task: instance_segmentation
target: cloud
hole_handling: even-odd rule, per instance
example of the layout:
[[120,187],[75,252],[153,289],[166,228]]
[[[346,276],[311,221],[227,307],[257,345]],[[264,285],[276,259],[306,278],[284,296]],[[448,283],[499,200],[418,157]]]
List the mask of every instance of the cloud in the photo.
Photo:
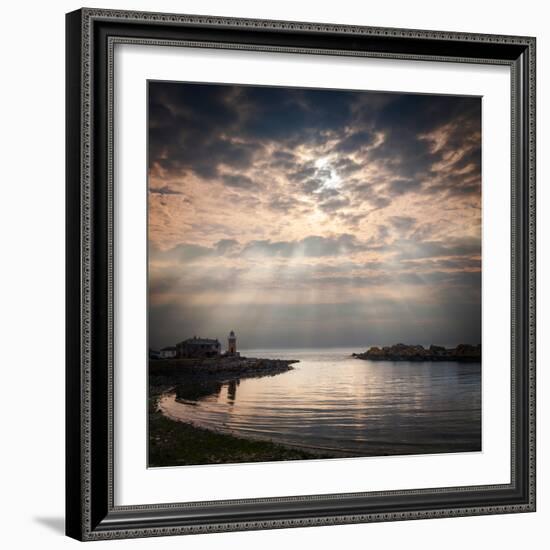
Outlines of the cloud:
[[153,194],[164,195],[183,195],[183,193],[179,191],[172,189],[166,185],[159,188],[150,187],[149,192]]
[[239,123],[241,116],[231,103],[231,95],[235,91],[228,87],[196,84],[184,86],[170,82],[149,82],[149,144],[150,166],[158,165],[165,170],[190,170],[204,177],[217,176],[221,164],[236,168],[246,168],[250,163],[259,145],[252,143],[237,142],[224,134],[226,130]]
[[318,173],[318,169],[313,162],[309,162],[303,164],[300,168],[291,172],[286,175],[288,179],[294,182],[301,182],[308,179],[313,177]]
[[301,182],[300,188],[304,193],[309,195],[318,191],[323,187],[323,183],[321,179],[310,178]]
[[269,199],[268,204],[269,208],[275,211],[282,212],[287,212],[301,205],[301,202],[297,199],[291,196],[283,196],[279,195]]
[[350,186],[350,191],[356,202],[365,201],[369,203],[373,208],[380,209],[386,208],[392,204],[392,198],[380,190],[380,186],[367,182],[358,182],[353,180],[349,182]]
[[[232,257],[251,257],[255,256],[292,258],[299,257],[321,257],[336,256],[369,250],[379,240],[373,239],[367,242],[361,242],[353,234],[341,234],[336,236],[326,237],[311,235],[299,240],[289,241],[254,240],[240,244],[236,239],[223,239],[218,241],[211,246],[200,246],[188,243],[183,243],[165,251],[152,248],[151,255],[154,260],[171,261],[186,263],[209,258],[231,254]],[[385,227],[379,226],[378,239],[385,237],[386,233]]]
[[226,186],[241,189],[252,189],[258,186],[251,178],[244,175],[230,175],[226,174],[219,177]]
[[237,240],[233,239],[221,239],[215,244],[215,248],[218,254],[223,254],[234,251],[238,248],[239,244]]
[[325,237],[313,235],[300,240],[291,242],[285,241],[273,242],[269,240],[253,241],[246,245],[243,250],[243,254],[248,255],[273,256],[280,256],[287,257],[292,256],[315,257],[332,256],[350,253],[366,249],[366,245],[360,243],[354,235],[348,234],[343,234],[336,237]]
[[345,153],[355,152],[374,143],[376,137],[371,132],[364,130],[359,130],[352,133],[339,141],[335,147],[335,151]]
[[345,175],[350,175],[362,169],[362,165],[361,164],[348,157],[340,156],[334,163],[335,168],[341,173]]
[[390,216],[388,219],[391,224],[397,231],[402,232],[407,232],[411,230],[415,227],[417,221],[416,218],[408,216]]
[[188,262],[192,262],[199,259],[213,255],[216,252],[211,248],[188,243],[183,243],[165,252],[160,252],[152,251],[152,254],[158,258],[173,260],[184,263]]
[[335,212],[350,205],[350,200],[344,197],[335,197],[324,201],[319,205],[321,209],[325,212]]
[[421,189],[422,186],[423,185],[416,180],[412,179],[405,179],[402,178],[391,181],[388,185],[389,192],[395,194],[399,195],[403,194],[417,191]]
[[465,237],[461,238],[451,238],[445,241],[426,241],[400,240],[395,243],[395,248],[398,252],[399,259],[415,259],[445,257],[464,256],[472,256],[481,254],[481,243],[479,238],[475,237]]
[[153,301],[151,337],[172,344],[167,335],[184,332],[211,334],[228,323],[242,328],[252,343],[270,345],[363,342],[366,334],[400,340],[431,334],[447,343],[474,340],[480,330],[481,216],[481,98],[469,97],[274,87],[149,82],[149,206],[150,296]]

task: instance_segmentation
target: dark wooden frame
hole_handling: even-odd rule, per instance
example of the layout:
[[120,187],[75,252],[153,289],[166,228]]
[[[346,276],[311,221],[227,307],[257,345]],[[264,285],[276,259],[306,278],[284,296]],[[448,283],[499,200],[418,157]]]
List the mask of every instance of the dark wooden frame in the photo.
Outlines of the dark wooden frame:
[[[84,540],[287,527],[535,511],[535,38],[504,36],[196,16],[84,9],[67,14],[66,58],[67,70],[66,188],[67,198],[67,234],[66,465],[66,535]],[[146,504],[129,507],[114,507],[113,493],[112,288],[113,241],[112,176],[112,56],[115,43],[134,43],[243,49],[348,56],[363,56],[508,65],[511,69],[512,193],[512,307],[511,484],[346,494],[195,503]]]

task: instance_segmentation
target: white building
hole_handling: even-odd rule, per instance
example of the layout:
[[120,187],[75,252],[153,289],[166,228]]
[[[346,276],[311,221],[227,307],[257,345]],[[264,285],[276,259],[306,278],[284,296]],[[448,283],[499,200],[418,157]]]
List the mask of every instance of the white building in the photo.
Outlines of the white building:
[[161,359],[166,359],[175,358],[177,354],[177,351],[175,346],[169,346],[161,349],[159,353]]

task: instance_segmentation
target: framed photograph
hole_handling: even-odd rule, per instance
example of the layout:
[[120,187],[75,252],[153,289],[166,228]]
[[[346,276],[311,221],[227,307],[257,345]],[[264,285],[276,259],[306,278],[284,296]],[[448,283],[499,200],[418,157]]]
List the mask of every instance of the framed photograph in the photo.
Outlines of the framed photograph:
[[67,14],[67,536],[91,540],[535,511],[535,38],[183,15],[84,9]]

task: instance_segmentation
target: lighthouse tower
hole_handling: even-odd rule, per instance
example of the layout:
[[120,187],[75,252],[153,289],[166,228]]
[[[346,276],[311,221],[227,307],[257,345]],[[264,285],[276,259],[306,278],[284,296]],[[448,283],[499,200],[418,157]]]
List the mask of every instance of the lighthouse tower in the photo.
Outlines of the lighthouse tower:
[[235,356],[237,355],[236,336],[233,330],[231,330],[231,331],[228,338],[228,348],[227,355]]

